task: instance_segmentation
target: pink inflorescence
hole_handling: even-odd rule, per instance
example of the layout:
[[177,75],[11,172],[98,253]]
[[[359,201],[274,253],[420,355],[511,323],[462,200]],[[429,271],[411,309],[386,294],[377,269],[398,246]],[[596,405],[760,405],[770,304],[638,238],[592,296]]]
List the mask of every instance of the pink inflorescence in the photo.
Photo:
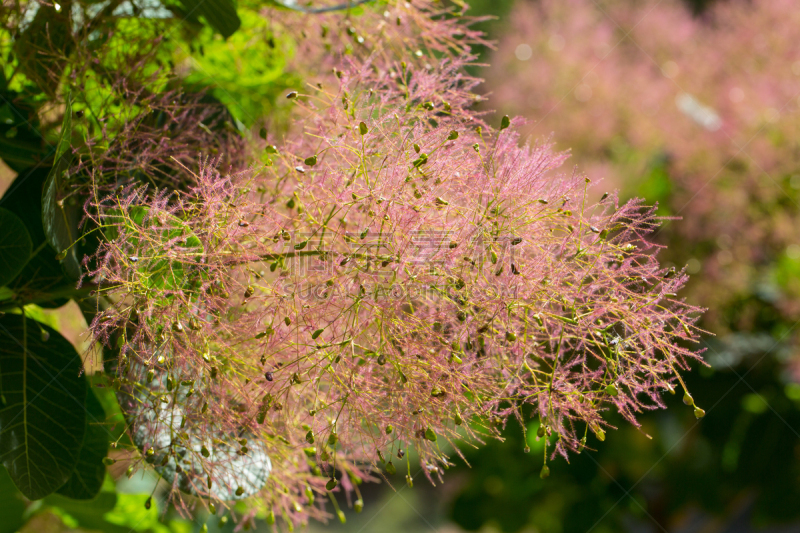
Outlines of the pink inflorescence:
[[[675,296],[686,280],[684,273],[660,267],[648,235],[659,225],[653,209],[636,200],[620,206],[613,193],[596,203],[587,200],[587,178],[558,171],[566,158],[546,144],[526,145],[519,140],[518,122],[505,119],[496,130],[472,112],[474,80],[462,74],[464,58],[455,52],[432,67],[430,57],[377,54],[339,62],[335,76],[295,97],[301,119],[295,132],[277,146],[268,145],[266,164],[223,176],[212,163],[202,165],[186,192],[165,193],[132,184],[97,198],[97,222],[107,228],[93,277],[104,281],[108,305],[91,325],[97,338],[120,347],[117,378],[131,427],[144,456],[166,457],[174,487],[211,500],[260,495],[250,501],[269,521],[279,514],[290,524],[325,515],[318,494],[341,487],[357,511],[362,505],[358,485],[378,472],[438,480],[462,441],[496,436],[509,417],[521,418],[527,405],[541,422],[549,456],[581,451],[589,432],[604,440],[604,410],[615,408],[634,425],[640,411],[662,407],[660,393],[673,389],[692,358],[698,311]],[[272,467],[264,487],[236,485],[212,458],[266,452]],[[182,421],[162,443],[161,413],[177,409]],[[415,449],[420,464],[410,464],[410,448]]]

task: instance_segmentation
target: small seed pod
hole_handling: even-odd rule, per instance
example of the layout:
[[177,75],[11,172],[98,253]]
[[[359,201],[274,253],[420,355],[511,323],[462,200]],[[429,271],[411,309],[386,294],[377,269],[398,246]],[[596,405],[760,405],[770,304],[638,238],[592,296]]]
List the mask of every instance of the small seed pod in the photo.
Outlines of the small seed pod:
[[396,473],[396,469],[391,460],[386,465],[386,470],[388,474],[393,475]]
[[338,484],[338,483],[335,478],[331,478],[326,484],[326,488],[327,490],[331,490],[335,489]]
[[529,446],[527,445],[523,448],[523,452],[527,454],[528,452],[529,454],[531,450]]
[[148,497],[144,505],[145,509],[149,510],[151,508],[152,504],[152,497]]
[[393,426],[391,425],[387,425],[385,429],[385,432],[387,435],[392,433],[394,430]]
[[364,504],[363,500],[360,498],[354,502],[353,508],[356,513],[361,513],[363,510]]
[[684,404],[689,406],[694,405],[694,401],[691,395],[687,392],[685,392],[683,399]]
[[615,397],[619,395],[617,388],[614,384],[610,384],[605,389],[606,393],[613,397]]
[[695,406],[695,408],[694,413],[697,419],[703,418],[705,416],[705,412],[704,410],[700,408]]
[[540,473],[540,478],[544,480],[545,479],[550,476],[550,471],[548,466],[544,465],[541,470]]

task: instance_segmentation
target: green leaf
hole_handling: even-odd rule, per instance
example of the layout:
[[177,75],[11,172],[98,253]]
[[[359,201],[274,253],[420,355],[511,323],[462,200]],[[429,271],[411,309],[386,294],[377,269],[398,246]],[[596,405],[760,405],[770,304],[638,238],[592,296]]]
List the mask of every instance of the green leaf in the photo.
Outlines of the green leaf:
[[20,173],[25,169],[38,163],[45,157],[44,142],[39,130],[39,120],[34,106],[25,100],[20,93],[14,91],[0,90],[0,158],[14,171]]
[[[106,239],[117,239],[120,235],[120,229],[124,230],[125,240],[134,254],[129,257],[131,264],[138,264],[136,271],[140,277],[139,281],[151,288],[172,290],[186,284],[189,267],[179,260],[163,258],[163,251],[161,243],[176,239],[182,239],[181,247],[184,248],[184,257],[192,258],[191,263],[198,262],[204,251],[202,243],[183,220],[170,215],[163,224],[159,222],[156,231],[161,235],[153,235],[153,229],[144,225],[149,213],[149,208],[144,206],[133,206],[124,211],[118,210],[111,210],[105,222],[111,226],[105,231]],[[149,238],[141,240],[140,235],[150,232]]]
[[93,391],[89,388],[86,398],[86,429],[76,468],[69,480],[57,490],[58,494],[77,500],[90,500],[95,498],[103,485],[106,470],[103,460],[106,456],[108,449],[110,432],[106,426],[106,416],[102,406]]
[[239,29],[241,22],[237,14],[233,0],[180,0],[187,10],[189,15],[204,17],[208,23],[210,25],[226,38],[230,36]]
[[[30,300],[36,298],[36,293],[44,293],[67,287],[74,288],[74,282],[66,278],[60,264],[55,258],[56,252],[47,244],[42,222],[42,191],[50,169],[45,166],[21,171],[0,200],[0,206],[16,214],[24,223],[32,241],[34,254],[14,281],[9,284],[9,288]],[[67,298],[58,298],[50,301],[38,300],[37,305],[48,308],[59,307],[67,302]]]
[[42,221],[47,241],[58,254],[66,251],[65,257],[60,260],[65,271],[72,279],[78,279],[81,274],[80,264],[77,254],[77,248],[73,245],[78,238],[78,224],[80,216],[80,202],[76,201],[74,196],[69,195],[64,174],[70,168],[73,158],[70,143],[72,128],[71,98],[67,97],[62,126],[58,143],[56,147],[55,162],[47,178],[44,188],[42,199]]
[[26,506],[17,489],[14,485],[5,468],[0,468],[0,518],[0,533],[15,533],[25,522],[23,516]]
[[32,250],[32,242],[24,223],[12,212],[0,207],[0,286],[5,286],[16,277],[28,261]]
[[[7,469],[13,482],[26,497],[32,500],[39,499],[61,487],[71,476],[77,463],[85,431],[86,415],[84,408],[87,391],[86,377],[81,372],[81,358],[69,342],[55,330],[21,315],[5,314],[0,317],[0,460]],[[41,329],[49,334],[49,339],[44,341]]]

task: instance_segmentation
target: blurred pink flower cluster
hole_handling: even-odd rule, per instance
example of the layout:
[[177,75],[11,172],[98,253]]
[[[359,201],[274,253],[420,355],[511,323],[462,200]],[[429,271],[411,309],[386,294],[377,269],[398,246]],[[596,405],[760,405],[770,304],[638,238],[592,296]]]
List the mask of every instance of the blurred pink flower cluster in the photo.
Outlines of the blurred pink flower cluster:
[[[703,272],[691,286],[691,299],[710,309],[703,322],[716,332],[751,328],[758,321],[756,308],[746,302],[754,292],[788,322],[800,318],[800,285],[793,274],[800,265],[800,244],[797,237],[800,178],[797,153],[798,99],[800,92],[800,45],[793,36],[800,21],[800,12],[792,1],[730,1],[718,3],[697,18],[679,0],[647,1],[545,0],[538,2],[518,2],[493,59],[486,88],[494,95],[491,104],[502,112],[520,114],[531,119],[525,132],[540,136],[552,135],[559,146],[571,147],[577,163],[593,178],[605,178],[629,193],[653,192],[663,204],[661,213],[682,216],[681,223],[666,223],[658,239],[670,244],[670,257],[690,265],[690,272]],[[654,187],[646,182],[654,165],[662,167],[670,182]]]
[[[521,122],[504,118],[496,129],[483,122],[473,109],[475,80],[464,74],[469,42],[479,37],[434,10],[435,2],[396,3],[354,19],[320,17],[302,31],[323,36],[321,49],[305,43],[320,69],[310,73],[308,86],[287,96],[296,103],[298,122],[286,139],[254,141],[263,157],[251,169],[227,173],[208,162],[192,173],[185,191],[156,190],[131,183],[115,189],[99,185],[88,210],[105,233],[91,276],[107,285],[105,306],[91,326],[97,339],[120,348],[116,385],[142,460],[153,464],[174,488],[198,496],[206,507],[252,497],[244,519],[281,517],[288,528],[331,511],[324,494],[341,490],[357,512],[363,507],[358,485],[377,476],[437,480],[452,462],[461,439],[475,441],[496,436],[509,417],[522,417],[526,405],[540,421],[546,459],[596,445],[609,427],[602,414],[613,408],[635,425],[637,412],[662,407],[661,394],[682,385],[680,374],[698,354],[692,350],[699,310],[675,297],[687,279],[685,272],[660,266],[649,236],[660,224],[653,209],[636,200],[620,205],[614,194],[590,202],[586,177],[559,170],[566,157],[547,144],[528,145],[520,141]],[[344,518],[332,496],[333,511]]]

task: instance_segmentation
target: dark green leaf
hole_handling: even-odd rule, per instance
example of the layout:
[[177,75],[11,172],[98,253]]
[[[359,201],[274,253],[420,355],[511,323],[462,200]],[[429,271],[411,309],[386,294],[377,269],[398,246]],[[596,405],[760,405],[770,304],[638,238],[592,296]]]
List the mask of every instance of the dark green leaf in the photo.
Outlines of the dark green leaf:
[[230,37],[235,31],[239,29],[241,22],[237,14],[233,0],[180,0],[187,10],[189,15],[204,17],[210,25],[226,38]]
[[88,500],[96,498],[103,484],[106,470],[103,460],[106,456],[108,449],[110,433],[106,425],[106,416],[102,406],[93,391],[89,389],[86,398],[86,429],[76,468],[69,480],[63,486],[58,489],[57,493],[70,498],[80,500]]
[[78,238],[78,226],[81,202],[77,201],[75,197],[68,194],[68,189],[65,182],[65,173],[71,165],[73,158],[70,142],[72,129],[71,104],[69,96],[66,103],[60,136],[56,149],[54,165],[51,169],[44,187],[42,199],[42,221],[47,241],[57,253],[63,253],[66,249],[66,254],[61,263],[66,273],[73,279],[79,279],[81,271],[79,260],[77,256],[77,248],[73,245]]
[[5,286],[16,277],[28,261],[32,250],[31,239],[23,221],[12,212],[0,207],[0,286]]
[[45,152],[43,139],[39,131],[39,120],[34,106],[25,101],[21,95],[14,91],[0,90],[0,157],[10,168],[19,173],[25,169],[35,165],[44,159]]
[[[81,358],[68,341],[52,328],[15,314],[0,315],[0,460],[7,469],[15,485],[29,499],[39,499],[56,490],[68,480],[76,466],[85,431],[86,415],[84,408],[87,391],[86,377],[81,372]],[[49,339],[44,341],[40,328],[49,333]]]
[[20,493],[14,485],[5,468],[0,467],[0,533],[15,533],[24,523],[23,515],[25,511],[25,504],[21,497]]
[[49,172],[48,167],[40,167],[21,171],[0,200],[0,206],[16,214],[24,223],[31,238],[34,254],[14,281],[8,286],[29,300],[37,299],[37,305],[48,308],[59,307],[67,302],[67,298],[58,298],[51,301],[42,301],[36,297],[41,293],[51,292],[61,287],[74,287],[74,282],[66,279],[60,264],[55,258],[56,252],[47,244],[42,224],[41,207],[41,199],[43,187]]

